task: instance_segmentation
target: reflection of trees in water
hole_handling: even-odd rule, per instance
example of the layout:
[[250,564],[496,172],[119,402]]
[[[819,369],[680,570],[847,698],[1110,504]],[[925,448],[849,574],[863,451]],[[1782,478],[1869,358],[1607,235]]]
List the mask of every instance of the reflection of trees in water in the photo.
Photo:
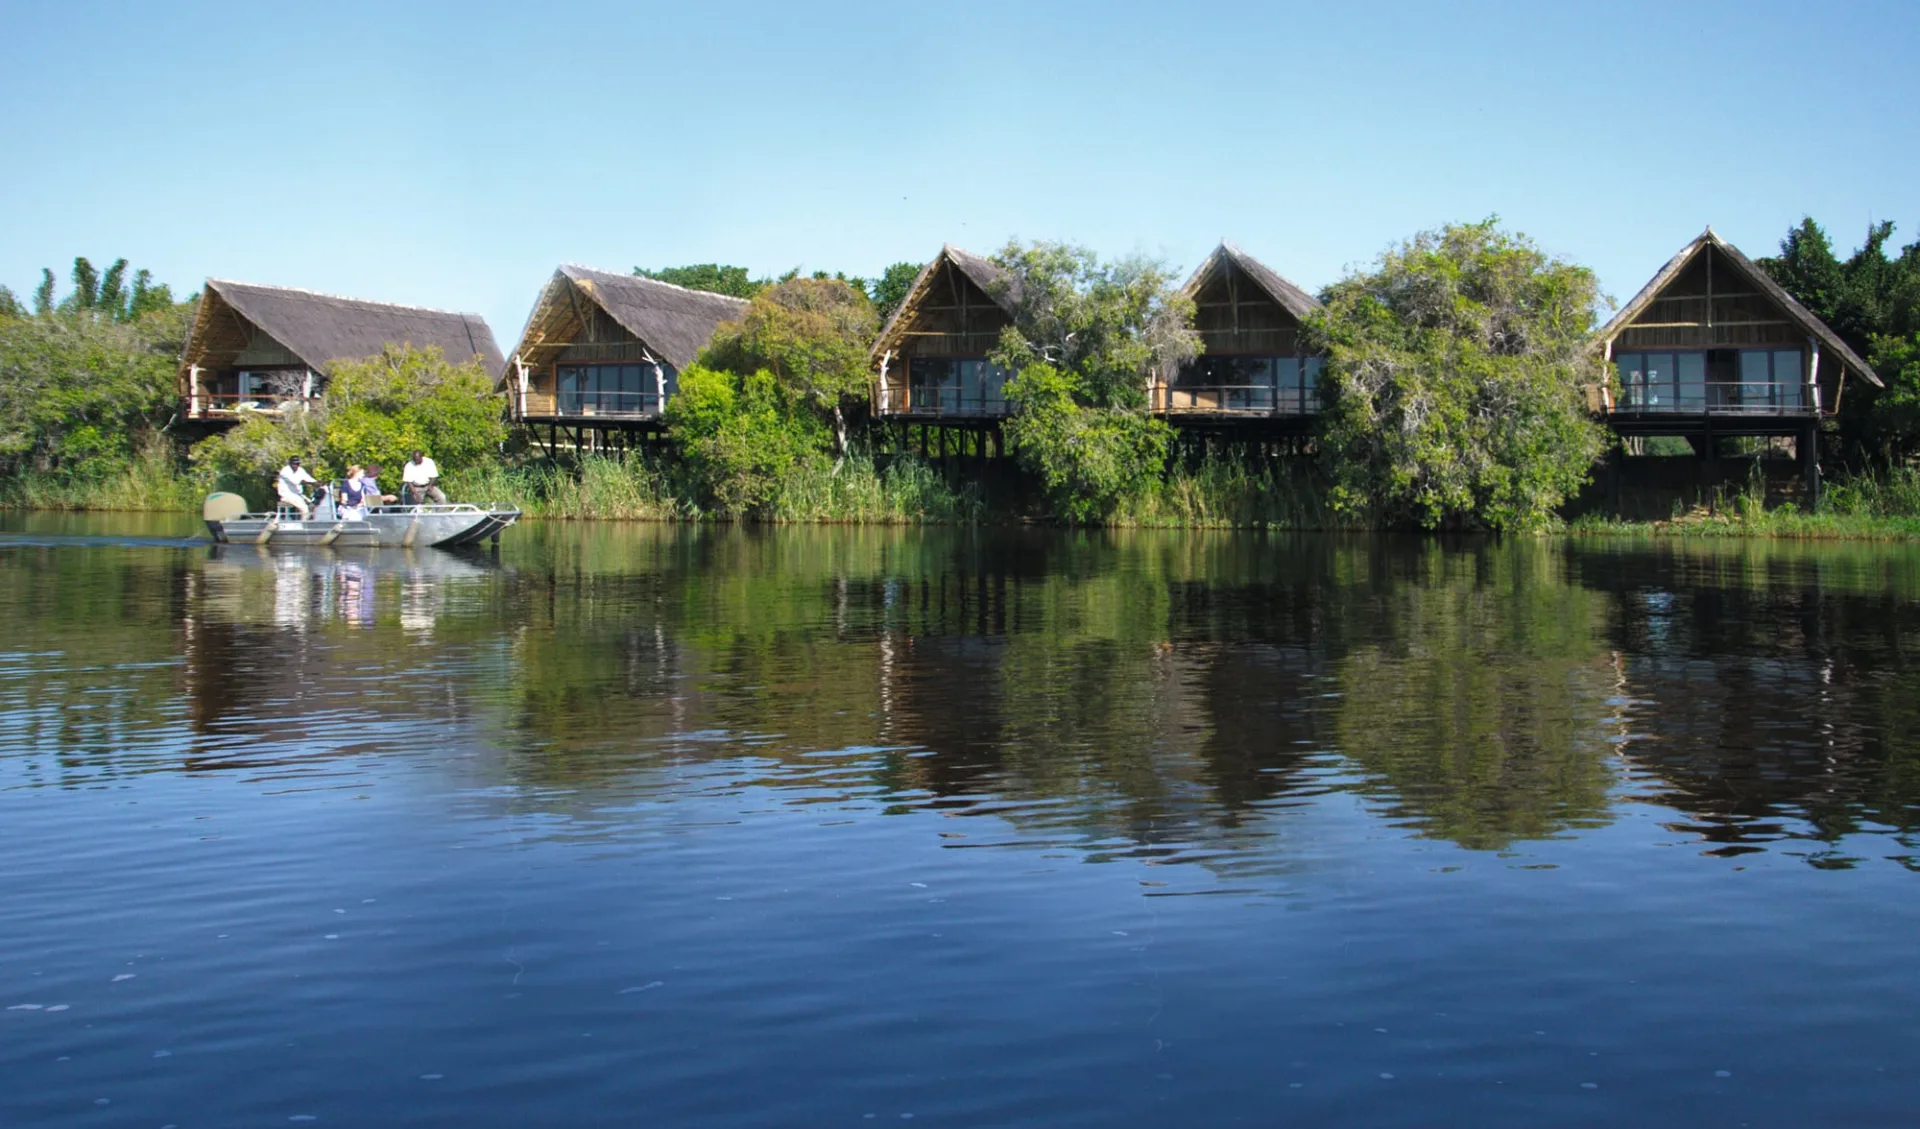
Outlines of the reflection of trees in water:
[[1367,592],[1372,613],[1346,627],[1355,634],[1337,665],[1339,749],[1390,790],[1390,812],[1431,834],[1474,848],[1500,848],[1517,839],[1539,838],[1606,820],[1611,776],[1607,726],[1615,677],[1599,638],[1604,602],[1593,593],[1564,583],[1557,555],[1534,543],[1525,542],[1466,553],[1447,553],[1435,545],[1401,563],[1390,581]]
[[[1523,544],[1463,556],[1429,547],[1414,555],[1316,539],[1015,537],[1009,547],[977,534],[836,542],[799,532],[664,541],[647,553],[648,575],[581,572],[544,589],[516,643],[513,778],[543,785],[592,782],[601,789],[658,787],[658,770],[686,760],[741,763],[740,783],[848,794],[850,764],[862,765],[858,783],[898,802],[998,815],[1025,833],[1150,852],[1229,840],[1265,823],[1265,807],[1312,783],[1302,773],[1336,743],[1433,833],[1488,846],[1597,819],[1609,780],[1599,723],[1613,676],[1596,639],[1592,603],[1560,581],[1558,558]],[[818,751],[865,747],[877,751],[825,768]]]
[[0,556],[0,621],[6,625],[0,658],[0,746],[4,751],[3,779],[46,785],[89,785],[124,762],[127,752],[173,721],[182,681],[177,655],[181,567],[175,554],[149,554],[134,560],[117,548],[77,549],[14,549]]
[[1837,839],[1869,822],[1911,830],[1920,805],[1920,670],[1913,662],[1920,617],[1911,596],[1920,593],[1920,555],[1903,547],[1835,546],[1829,554],[1786,546],[1769,555],[1747,546],[1661,546],[1656,552],[1584,552],[1577,564],[1582,581],[1610,592],[1608,629],[1633,697],[1628,720],[1639,736],[1625,746],[1640,773],[1655,783],[1649,797],[1687,813],[1676,826],[1716,844],[1718,853],[1736,854],[1782,838]]
[[1697,560],[1643,548],[1621,553],[1524,541],[1459,550],[1429,542],[1195,535],[1061,535],[1035,531],[727,530],[537,527],[504,568],[444,574],[396,566],[346,578],[323,562],[303,571],[115,549],[15,552],[0,559],[0,611],[11,625],[0,681],[10,746],[33,758],[33,782],[83,781],[122,771],[284,766],[352,755],[415,754],[457,784],[505,784],[500,802],[576,813],[669,794],[692,765],[719,789],[761,785],[796,803],[875,803],[998,816],[1021,838],[1069,841],[1091,852],[1202,857],[1265,842],[1284,828],[1276,813],[1329,786],[1333,752],[1366,777],[1359,785],[1422,833],[1481,848],[1557,833],[1607,817],[1611,738],[1623,736],[1636,781],[1705,837],[1736,848],[1787,833],[1837,835],[1866,821],[1909,827],[1920,796],[1920,689],[1911,662],[1920,556],[1708,554]]

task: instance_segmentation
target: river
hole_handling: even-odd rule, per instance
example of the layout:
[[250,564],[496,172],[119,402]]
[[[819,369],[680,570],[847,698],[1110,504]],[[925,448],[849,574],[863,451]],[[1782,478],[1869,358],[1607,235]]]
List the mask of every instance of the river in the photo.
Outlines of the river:
[[1230,534],[529,524],[510,531],[495,555],[211,548],[184,519],[10,515],[0,519],[0,1118],[6,1126],[559,1126],[1892,1125],[1920,1120],[1915,939],[1920,936],[1920,550],[1899,546],[1431,540]]

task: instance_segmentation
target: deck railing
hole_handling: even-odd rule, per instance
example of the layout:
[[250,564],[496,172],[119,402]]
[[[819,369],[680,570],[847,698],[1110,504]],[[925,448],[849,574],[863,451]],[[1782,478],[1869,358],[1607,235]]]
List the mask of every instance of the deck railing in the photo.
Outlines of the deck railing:
[[1154,411],[1171,414],[1210,413],[1287,417],[1316,415],[1320,407],[1317,393],[1314,389],[1292,388],[1277,388],[1269,384],[1255,385],[1175,385],[1155,388]]
[[896,403],[883,414],[912,417],[947,418],[998,418],[1010,415],[1012,406],[1002,393],[976,389],[933,388],[923,387],[909,388],[904,407]]
[[319,401],[320,396],[276,395],[261,393],[217,393],[199,392],[185,397],[183,402],[187,418],[227,418],[249,413],[269,415],[282,415],[301,410]]
[[1616,397],[1609,393],[1608,414],[1662,414],[1685,415],[1727,414],[1758,415],[1816,415],[1818,409],[1807,388],[1769,382],[1709,381],[1657,388],[1629,385]]
[[554,396],[554,414],[561,416],[607,418],[651,418],[660,415],[667,397],[655,392],[576,391],[562,390]]

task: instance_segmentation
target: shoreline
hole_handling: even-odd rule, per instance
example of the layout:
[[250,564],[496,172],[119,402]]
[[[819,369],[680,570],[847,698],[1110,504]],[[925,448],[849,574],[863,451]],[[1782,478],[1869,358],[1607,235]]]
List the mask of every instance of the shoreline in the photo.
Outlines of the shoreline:
[[[614,523],[702,526],[970,527],[1146,530],[1403,536],[1413,534],[1453,535],[1432,531],[1209,520],[1116,521],[1094,526],[1076,526],[1024,515],[1004,514],[901,516],[773,516],[746,518],[666,512],[542,513],[537,507],[526,511],[521,521],[563,524]],[[1920,542],[1920,517],[1900,517],[1775,512],[1754,517],[1724,516],[1642,521],[1586,517],[1523,536],[1670,541],[1779,541]],[[198,519],[194,508],[165,505],[35,505],[0,500],[0,512],[16,514],[142,514]]]

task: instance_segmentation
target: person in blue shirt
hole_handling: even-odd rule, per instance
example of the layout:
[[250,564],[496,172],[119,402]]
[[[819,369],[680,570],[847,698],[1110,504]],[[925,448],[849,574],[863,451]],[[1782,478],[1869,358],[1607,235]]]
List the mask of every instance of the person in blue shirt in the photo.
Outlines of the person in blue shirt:
[[344,520],[362,521],[366,519],[366,506],[370,494],[363,475],[363,468],[357,464],[348,467],[347,476],[343,483],[339,499],[338,515]]
[[382,466],[377,463],[368,463],[364,469],[363,478],[370,505],[389,505],[397,500],[396,496],[383,493],[377,480],[382,471]]

